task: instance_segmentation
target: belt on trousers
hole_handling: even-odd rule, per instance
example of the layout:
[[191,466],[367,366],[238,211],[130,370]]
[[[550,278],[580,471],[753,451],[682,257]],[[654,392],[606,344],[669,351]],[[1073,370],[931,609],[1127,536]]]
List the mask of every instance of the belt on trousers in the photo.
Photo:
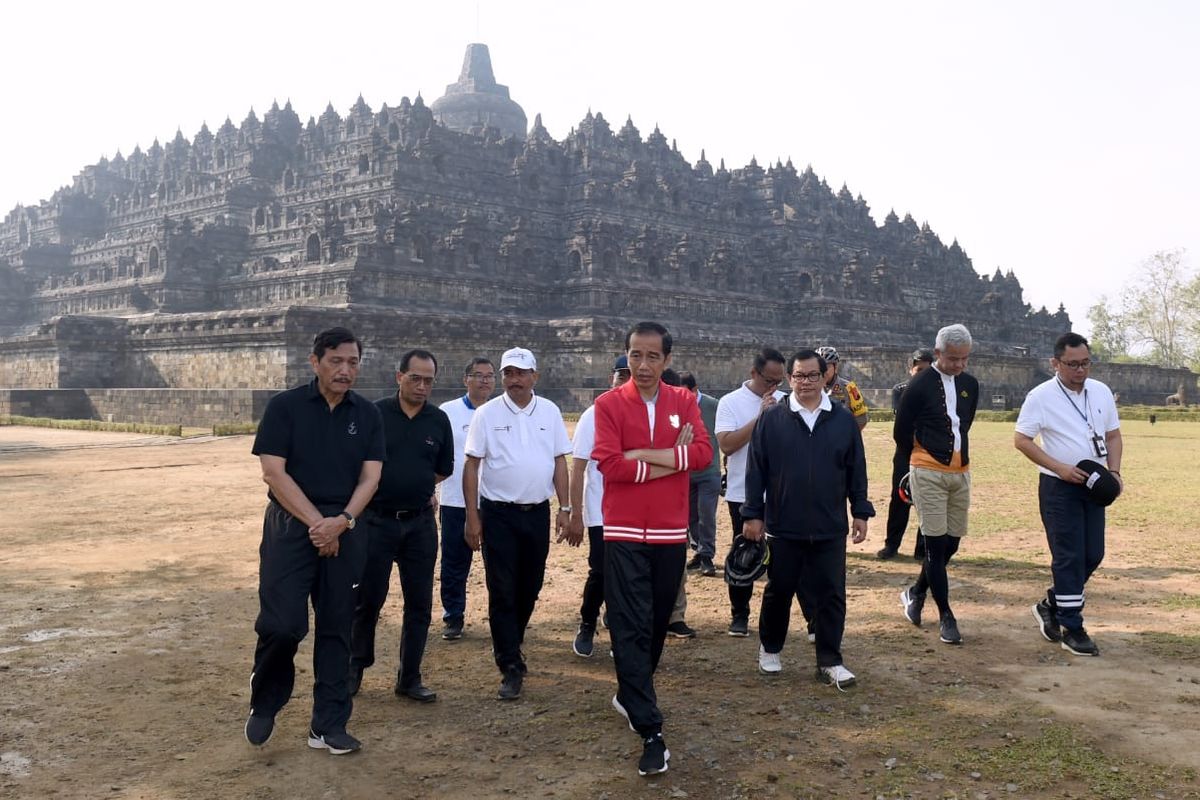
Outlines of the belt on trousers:
[[491,500],[487,498],[483,498],[482,502],[493,506],[512,509],[526,512],[538,509],[549,504],[549,500],[542,501],[537,503],[517,503]]
[[383,508],[376,508],[370,509],[379,516],[386,518],[400,520],[408,520],[416,518],[431,508],[431,506],[426,506],[418,509],[408,510],[403,510]]

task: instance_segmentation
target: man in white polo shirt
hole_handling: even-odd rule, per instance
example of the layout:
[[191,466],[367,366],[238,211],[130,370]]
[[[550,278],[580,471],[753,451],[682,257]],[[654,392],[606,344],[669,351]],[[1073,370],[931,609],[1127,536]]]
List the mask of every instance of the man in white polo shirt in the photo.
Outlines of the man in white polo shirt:
[[1091,473],[1078,465],[1088,459],[1111,471],[1123,490],[1120,468],[1124,449],[1114,397],[1107,385],[1087,377],[1092,363],[1088,341],[1077,333],[1066,333],[1058,338],[1050,362],[1056,376],[1032,389],[1021,406],[1014,438],[1015,448],[1039,466],[1039,507],[1052,557],[1052,589],[1032,608],[1043,637],[1075,655],[1098,656],[1100,651],[1083,626],[1084,588],[1087,581],[1102,562],[1105,544],[1105,508],[1089,496]]
[[[734,539],[742,533],[741,505],[746,501],[745,490],[748,444],[759,415],[787,395],[778,389],[785,376],[785,359],[777,349],[763,348],[755,357],[749,379],[738,389],[721,397],[717,407],[715,433],[721,451],[726,457],[727,481],[725,495],[732,524]],[[749,618],[753,586],[730,586],[729,593],[732,620],[728,632],[730,636],[745,637],[749,635]]]
[[[582,592],[580,611],[580,624],[572,646],[573,652],[580,657],[589,658],[593,655],[596,624],[604,598],[604,552],[602,502],[604,486],[596,461],[591,458],[595,440],[595,405],[584,410],[576,425],[573,446],[570,483],[572,513],[568,529],[567,541],[571,544],[582,542],[585,526],[589,545],[588,560],[588,572]],[[611,388],[616,389],[630,380],[631,373],[626,355],[622,354],[615,361],[610,381]]]
[[463,380],[466,391],[463,396],[443,403],[440,407],[450,419],[454,440],[454,478],[439,484],[441,536],[440,593],[443,610],[443,639],[449,641],[460,640],[463,634],[466,604],[466,586],[473,560],[473,551],[466,544],[464,535],[466,515],[461,476],[465,465],[465,441],[475,410],[488,401],[495,387],[496,371],[492,361],[484,356],[475,356],[466,366]]
[[557,405],[533,393],[539,376],[534,355],[525,348],[512,348],[502,355],[500,370],[504,393],[481,406],[474,415],[466,439],[463,484],[466,513],[465,539],[473,551],[482,548],[489,599],[489,617],[495,661],[502,675],[498,700],[515,700],[520,697],[526,666],[520,647],[543,582],[549,548],[550,496],[557,496],[560,507],[554,527],[561,541],[570,517],[566,457],[572,446]]

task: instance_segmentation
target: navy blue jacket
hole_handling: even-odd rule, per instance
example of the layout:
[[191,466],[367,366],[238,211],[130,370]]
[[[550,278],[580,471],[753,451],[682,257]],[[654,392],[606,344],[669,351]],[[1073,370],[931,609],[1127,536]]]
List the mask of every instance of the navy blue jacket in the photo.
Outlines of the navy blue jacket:
[[749,443],[745,501],[740,512],[743,519],[764,519],[766,530],[773,536],[807,541],[843,537],[849,532],[847,500],[854,518],[867,519],[875,515],[873,505],[867,498],[867,470],[861,433],[852,414],[837,402],[830,411],[821,411],[811,432],[798,413],[791,410],[788,399],[768,408],[759,418]]

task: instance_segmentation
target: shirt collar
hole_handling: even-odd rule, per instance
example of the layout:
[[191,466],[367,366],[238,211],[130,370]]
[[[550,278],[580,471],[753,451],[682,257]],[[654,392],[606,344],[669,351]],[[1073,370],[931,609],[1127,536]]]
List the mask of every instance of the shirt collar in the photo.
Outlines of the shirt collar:
[[948,380],[952,382],[955,381],[955,376],[948,375],[942,371],[938,368],[936,362],[930,367],[937,372],[943,381]]
[[469,399],[469,395],[464,394],[461,399],[463,403],[467,408],[471,410],[475,410],[476,408]]
[[[317,399],[327,402],[319,390],[318,385],[318,380],[315,376],[308,385],[308,389],[306,399],[311,401]],[[347,402],[354,406],[355,403],[355,394],[352,390],[348,390],[343,397],[343,402]]]
[[509,398],[506,392],[501,395],[502,401],[509,410],[515,414],[522,414],[531,417],[537,405],[538,398],[535,392],[532,398],[525,408],[520,408]]
[[[811,413],[801,405],[796,399],[794,393],[789,393],[788,396],[790,410],[798,413],[803,412]],[[822,391],[822,397],[817,412],[832,410],[832,404],[828,392]]]

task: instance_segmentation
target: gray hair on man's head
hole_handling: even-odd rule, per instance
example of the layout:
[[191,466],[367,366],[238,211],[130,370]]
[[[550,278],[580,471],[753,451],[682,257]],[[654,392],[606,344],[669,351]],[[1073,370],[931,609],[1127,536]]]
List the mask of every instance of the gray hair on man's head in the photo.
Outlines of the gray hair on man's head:
[[944,350],[946,346],[962,346],[971,347],[973,343],[972,337],[968,329],[963,324],[954,324],[944,327],[939,330],[936,336],[935,343],[935,349],[940,351]]

